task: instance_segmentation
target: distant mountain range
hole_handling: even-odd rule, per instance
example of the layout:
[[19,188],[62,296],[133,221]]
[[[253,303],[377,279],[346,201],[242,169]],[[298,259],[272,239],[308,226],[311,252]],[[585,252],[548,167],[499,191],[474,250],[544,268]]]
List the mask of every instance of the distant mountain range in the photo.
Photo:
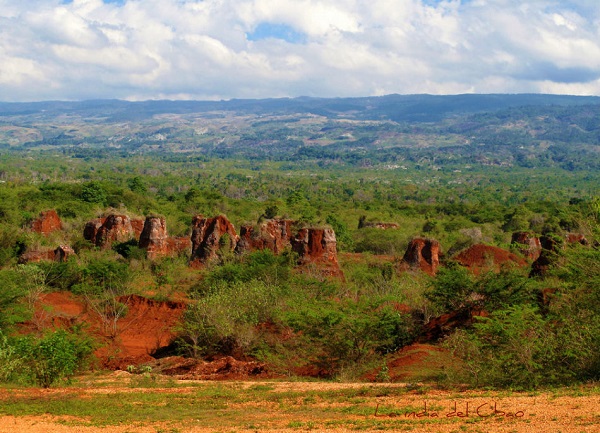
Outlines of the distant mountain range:
[[359,120],[389,120],[397,122],[436,122],[451,116],[485,112],[492,112],[515,107],[564,106],[596,105],[600,103],[600,97],[538,94],[471,94],[438,96],[434,95],[394,95],[378,97],[336,98],[314,98],[310,97],[267,99],[215,101],[170,101],[164,100],[133,102],[118,100],[95,100],[74,102],[56,101],[17,103],[0,103],[0,121],[12,117],[29,116],[38,120],[44,120],[65,115],[111,122],[145,120],[156,115],[219,112],[233,112],[238,114],[269,115],[313,114],[331,118],[351,118]]
[[421,167],[461,169],[465,166],[540,167],[559,167],[569,170],[600,170],[600,97],[528,94],[506,95],[391,95],[379,97],[323,99],[314,98],[213,101],[155,101],[133,102],[110,100],[71,102],[0,103],[0,152],[36,151],[59,152],[81,158],[123,156],[152,153],[171,158],[191,157],[279,161],[283,162],[360,167]]

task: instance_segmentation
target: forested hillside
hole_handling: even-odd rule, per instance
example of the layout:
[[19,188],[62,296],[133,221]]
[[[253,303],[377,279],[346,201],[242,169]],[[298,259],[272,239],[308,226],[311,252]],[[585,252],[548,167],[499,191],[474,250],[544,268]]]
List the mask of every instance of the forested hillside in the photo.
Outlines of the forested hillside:
[[157,368],[157,359],[171,359],[191,377],[198,366],[182,358],[218,362],[224,356],[245,375],[300,376],[370,380],[403,380],[393,365],[403,351],[418,343],[440,350],[442,368],[421,376],[439,383],[470,383],[477,386],[526,387],[596,380],[600,374],[600,253],[598,248],[600,213],[600,99],[539,95],[467,95],[448,97],[394,95],[378,98],[197,102],[141,102],[107,101],[0,104],[0,381],[35,382],[46,387],[84,368],[128,368],[132,371]]

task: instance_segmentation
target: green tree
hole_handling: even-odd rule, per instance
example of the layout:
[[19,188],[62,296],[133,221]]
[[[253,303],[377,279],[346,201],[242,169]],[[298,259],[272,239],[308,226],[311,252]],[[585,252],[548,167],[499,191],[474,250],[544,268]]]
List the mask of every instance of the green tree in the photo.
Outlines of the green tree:
[[86,202],[97,204],[106,205],[107,199],[107,194],[103,186],[99,182],[92,181],[84,184],[82,190],[81,195],[81,199]]
[[139,194],[145,194],[147,191],[147,187],[143,179],[139,176],[134,177],[127,180],[127,185],[131,191],[132,191]]

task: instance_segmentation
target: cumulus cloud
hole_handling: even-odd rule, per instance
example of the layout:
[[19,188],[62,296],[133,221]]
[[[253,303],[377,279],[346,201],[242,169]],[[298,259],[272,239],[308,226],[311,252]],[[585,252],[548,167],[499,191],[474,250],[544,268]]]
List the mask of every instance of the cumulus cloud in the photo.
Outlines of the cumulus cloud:
[[365,3],[355,0],[61,0],[0,0],[0,101],[105,98],[148,99],[157,98],[214,99],[295,96],[361,96],[393,93],[534,92],[600,94],[600,4],[595,0],[374,0]]

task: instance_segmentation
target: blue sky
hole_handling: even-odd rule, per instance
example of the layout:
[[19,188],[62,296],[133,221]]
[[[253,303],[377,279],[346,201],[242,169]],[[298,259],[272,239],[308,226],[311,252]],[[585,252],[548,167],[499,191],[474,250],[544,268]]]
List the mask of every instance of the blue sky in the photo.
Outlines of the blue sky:
[[212,99],[314,96],[330,97],[420,93],[441,94],[472,93],[546,93],[600,95],[600,0],[372,0],[366,3],[355,0],[135,0],[0,0],[0,101],[76,100],[96,98],[145,99]]

